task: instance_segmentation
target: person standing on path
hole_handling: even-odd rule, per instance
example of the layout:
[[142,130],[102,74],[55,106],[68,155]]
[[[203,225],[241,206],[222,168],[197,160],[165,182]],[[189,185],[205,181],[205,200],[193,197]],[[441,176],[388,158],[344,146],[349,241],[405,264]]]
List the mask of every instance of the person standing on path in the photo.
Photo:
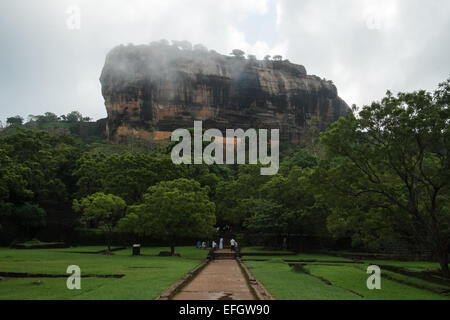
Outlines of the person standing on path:
[[230,240],[231,250],[234,251],[235,251],[235,247],[236,243],[234,239],[233,238]]
[[219,249],[223,249],[223,238],[220,238],[219,247]]

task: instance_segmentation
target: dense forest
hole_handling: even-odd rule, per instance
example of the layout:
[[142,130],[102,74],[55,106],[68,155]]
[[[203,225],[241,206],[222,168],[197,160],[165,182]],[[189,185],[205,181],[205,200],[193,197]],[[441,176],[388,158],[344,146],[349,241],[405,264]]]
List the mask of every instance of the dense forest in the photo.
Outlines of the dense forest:
[[161,144],[135,139],[132,135],[120,144],[109,143],[104,136],[105,120],[94,122],[75,111],[61,117],[51,113],[31,117],[26,121],[19,116],[8,118],[0,133],[0,241],[4,245],[36,238],[56,241],[81,242],[96,233],[105,235],[109,245],[113,242],[163,238],[173,248],[185,239],[205,239],[213,235],[217,227],[230,226],[241,244],[259,244],[279,246],[286,237],[290,246],[298,250],[307,250],[312,248],[345,249],[380,252],[401,246],[412,252],[430,252],[441,265],[442,273],[448,277],[448,258],[450,223],[450,79],[433,92],[419,91],[394,95],[389,92],[382,100],[354,110],[328,126],[326,131],[319,134],[320,123],[314,118],[309,121],[304,145],[282,144],[280,151],[280,170],[276,176],[261,176],[258,165],[173,165],[170,156],[172,143]]

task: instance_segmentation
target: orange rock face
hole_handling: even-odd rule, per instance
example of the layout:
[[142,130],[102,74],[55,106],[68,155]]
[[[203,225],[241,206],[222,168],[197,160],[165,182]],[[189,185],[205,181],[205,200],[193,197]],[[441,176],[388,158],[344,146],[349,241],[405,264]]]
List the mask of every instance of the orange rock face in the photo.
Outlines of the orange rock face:
[[226,56],[213,52],[180,50],[178,47],[161,44],[138,46],[120,46],[113,49],[108,55],[100,78],[108,116],[107,123],[107,135],[111,141],[119,141],[131,133],[141,138],[156,141],[169,139],[171,132],[178,128],[192,128],[194,120],[203,120],[203,128],[234,129],[280,129],[280,140],[291,142],[302,142],[305,125],[310,117],[317,116],[325,124],[333,121],[350,110],[345,102],[338,97],[336,87],[330,82],[307,74],[303,66],[284,61],[260,61]]

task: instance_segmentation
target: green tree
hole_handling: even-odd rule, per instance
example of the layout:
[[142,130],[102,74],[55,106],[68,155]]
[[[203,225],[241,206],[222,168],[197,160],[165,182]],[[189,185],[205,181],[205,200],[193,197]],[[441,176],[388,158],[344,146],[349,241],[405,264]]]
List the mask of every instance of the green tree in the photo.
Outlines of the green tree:
[[273,55],[273,60],[276,61],[282,61],[282,56],[280,55],[275,55],[274,57]]
[[361,250],[370,250],[377,251],[387,249],[391,243],[404,242],[411,244],[411,249],[421,248],[413,233],[414,229],[411,225],[412,221],[408,214],[398,209],[383,197],[377,194],[362,191],[360,186],[365,184],[365,178],[354,168],[352,163],[347,158],[334,158],[333,160],[321,162],[314,175],[317,200],[328,212],[326,223],[328,229],[335,238],[342,239],[351,239],[352,246]]
[[106,174],[106,168],[104,164],[105,159],[106,155],[102,153],[96,153],[96,154],[85,152],[81,156],[77,161],[76,165],[76,169],[73,171],[73,175],[76,180],[77,191],[74,197],[81,198],[97,192],[104,191],[103,184],[103,178],[107,179]]
[[8,117],[6,122],[8,126],[12,127],[17,126],[21,126],[23,123],[24,119],[20,116],[16,116],[12,117]]
[[[360,204],[369,201],[371,209],[364,214],[386,213],[402,219],[392,218],[392,222],[400,220],[409,228],[397,227],[396,230],[405,232],[410,238],[422,243],[432,250],[438,258],[443,275],[449,278],[448,251],[450,228],[450,213],[449,209],[450,189],[450,80],[446,80],[433,94],[423,91],[408,93],[399,93],[396,98],[389,92],[381,102],[374,102],[369,106],[364,106],[357,117],[350,113],[332,125],[322,136],[321,140],[326,147],[329,155],[344,158],[334,170],[334,174],[341,179],[335,182],[337,190],[354,198],[354,203]],[[347,222],[354,214],[350,211],[339,217]],[[378,219],[373,219],[374,224]]]
[[14,223],[19,229],[21,235],[26,238],[33,238],[39,228],[46,226],[46,211],[35,204],[25,203],[25,204],[18,206],[13,209],[12,215],[12,219]]
[[283,231],[287,233],[287,237],[292,234],[300,234],[306,236],[318,236],[320,239],[331,236],[325,226],[327,217],[329,212],[320,202],[322,193],[320,187],[318,187],[315,175],[316,168],[303,168],[294,166],[287,172],[286,176],[280,175],[275,175],[266,183],[259,188],[259,197],[279,205],[283,207],[283,215],[279,215],[287,222],[287,226]]
[[242,200],[242,197],[240,193],[241,190],[237,181],[231,180],[233,181],[223,181],[219,182],[216,188],[215,200],[216,206],[216,211],[217,223],[220,225],[225,225],[227,224],[235,226],[240,226],[244,221],[247,217],[247,213],[239,209],[239,204]]
[[243,201],[245,199],[255,199],[259,197],[259,188],[270,179],[270,176],[265,176],[260,174],[260,165],[240,165],[239,168],[238,176],[237,180],[221,181],[216,186],[215,200],[217,207],[217,219],[220,224],[229,224],[235,227],[235,229],[240,229],[244,221],[249,217],[250,213]]
[[81,113],[77,111],[73,111],[64,116],[64,118],[65,120],[70,123],[75,123],[82,122],[84,119]]
[[125,152],[120,154],[112,154],[107,156],[103,154],[94,154],[86,153],[82,155],[77,164],[78,168],[74,171],[74,175],[77,180],[78,191],[77,196],[83,197],[96,192],[110,193],[122,197],[129,204],[141,202],[143,194],[147,191],[148,187],[156,184],[157,182],[165,180],[171,180],[184,175],[185,167],[174,165],[168,155],[158,155],[147,153],[139,153],[133,154]]
[[148,191],[144,196],[145,211],[149,216],[153,230],[158,233],[155,234],[168,240],[171,248],[171,254],[175,254],[175,246],[178,239],[188,237],[206,237],[211,236],[214,231],[215,217],[215,204],[209,200],[207,187],[202,188],[197,181],[182,178],[170,181],[162,181],[148,189]]
[[127,210],[126,215],[120,219],[117,226],[120,231],[125,233],[132,234],[139,238],[139,237],[143,238],[149,235],[156,233],[154,229],[155,225],[149,212],[146,208],[146,204],[142,204],[138,205],[133,205],[128,207]]
[[289,222],[288,218],[288,214],[286,210],[284,210],[283,206],[272,201],[261,199],[246,199],[244,203],[250,213],[250,217],[245,221],[244,226],[254,233],[259,234],[260,238],[267,239],[275,234],[280,240],[282,234],[286,231]]
[[28,187],[25,177],[31,171],[27,168],[14,162],[8,155],[7,149],[12,149],[8,146],[0,146],[0,225],[11,221],[14,215],[12,215],[14,206],[22,203],[33,198],[33,192]]
[[75,199],[73,202],[73,209],[77,212],[81,212],[82,214],[80,221],[83,223],[93,223],[101,229],[105,233],[107,241],[108,251],[111,251],[111,245],[112,235],[117,223],[125,214],[126,204],[123,199],[114,195],[99,192],[83,198],[79,200]]
[[231,53],[230,54],[237,58],[241,59],[245,59],[244,54],[245,56],[245,52],[239,49],[233,49]]
[[308,149],[314,157],[318,158],[322,157],[321,146],[319,142],[319,137],[320,133],[324,128],[323,124],[319,117],[314,116],[306,122],[305,142]]
[[59,121],[59,117],[55,114],[51,112],[47,112],[43,115],[39,115],[35,116],[31,115],[30,116],[31,121],[35,121],[37,124],[39,128],[43,128],[46,125],[50,123],[55,123]]
[[0,143],[4,145],[8,156],[14,163],[18,164],[27,169],[27,173],[23,177],[27,182],[27,186],[33,193],[33,203],[37,203],[44,208],[48,205],[69,201],[75,186],[75,182],[72,176],[72,172],[75,166],[75,162],[79,154],[79,147],[73,138],[69,135],[51,135],[47,132],[24,129],[19,129],[12,134],[1,138]]
[[305,149],[301,149],[290,156],[285,157],[281,163],[279,173],[289,172],[293,167],[307,168],[311,168],[315,167],[318,163],[317,157],[312,155]]

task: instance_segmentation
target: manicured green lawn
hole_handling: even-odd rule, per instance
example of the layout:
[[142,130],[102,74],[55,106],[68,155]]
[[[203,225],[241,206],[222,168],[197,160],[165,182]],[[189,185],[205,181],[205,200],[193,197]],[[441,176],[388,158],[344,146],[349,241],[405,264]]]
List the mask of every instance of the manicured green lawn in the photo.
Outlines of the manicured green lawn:
[[363,267],[367,268],[367,266],[361,265],[338,265],[332,266],[315,264],[317,265],[307,265],[306,267],[311,273],[313,275],[319,276],[328,280],[335,286],[349,289],[362,295],[365,299],[384,300],[437,300],[446,299],[445,296],[426,290],[417,288],[388,279],[383,278],[383,269],[381,272],[381,290],[369,290],[367,287],[366,282],[369,275]]
[[351,261],[353,260],[339,257],[328,256],[323,254],[307,254],[304,253],[295,255],[271,256],[256,256],[252,255],[250,256],[242,255],[242,259],[245,261],[246,260],[251,260],[255,259],[262,260],[285,260],[300,261],[305,260],[311,261],[309,260],[326,261]]
[[18,245],[21,245],[29,247],[31,246],[42,245],[50,245],[61,244],[61,242],[42,242],[38,240],[30,240],[32,241],[21,242],[23,243],[18,243]]
[[427,269],[433,269],[435,270],[440,268],[440,267],[439,263],[435,262],[423,261],[402,261],[382,260],[368,260],[364,262],[380,265],[385,265],[401,267],[408,270],[415,271],[423,271]]
[[[193,247],[176,247],[176,252],[181,254],[181,257],[159,257],[155,256],[161,251],[168,251],[168,248],[141,248],[142,256],[131,256],[131,248],[115,252],[111,255],[74,253],[74,251],[96,251],[106,249],[103,247],[81,247],[66,249],[41,249],[23,250],[0,248],[0,272],[16,272],[62,274],[66,274],[66,270],[69,265],[79,265],[82,274],[124,274],[124,278],[81,278],[81,290],[68,290],[66,286],[66,278],[8,278],[0,283],[0,299],[154,299],[172,284],[197,265],[205,258],[208,252],[207,250],[199,250]],[[32,284],[37,280],[41,280],[41,284]]]
[[[245,247],[241,249],[241,251],[243,260],[252,259],[259,259],[270,260],[277,259],[300,260],[316,260],[343,261],[353,261],[350,259],[326,255],[324,254],[319,254],[303,253],[291,255],[293,254],[293,252],[280,250],[266,250],[262,247]],[[252,253],[252,255],[245,255],[247,253]],[[254,254],[266,254],[264,255],[253,255]],[[277,254],[272,256],[269,254]],[[281,256],[279,254],[287,254]]]
[[[72,252],[95,252],[107,250],[107,247],[103,246],[82,246],[80,247],[76,247],[64,248],[58,249],[60,248],[54,249],[53,250],[53,251]],[[115,247],[111,247],[111,249],[117,248]]]
[[249,267],[251,272],[276,299],[287,300],[315,300],[319,299],[328,300],[358,300],[362,298],[357,295],[340,288],[326,285],[324,282],[307,274],[296,271],[287,264],[275,259],[274,260],[263,262],[248,261],[244,263]]
[[[123,278],[81,278],[81,290],[68,290],[66,286],[67,277],[55,278],[8,278],[0,282],[0,299],[154,299],[173,283],[201,262],[207,256],[208,250],[200,250],[193,247],[179,247],[175,249],[182,257],[161,257],[155,256],[161,251],[167,251],[169,248],[141,248],[141,256],[131,256],[131,248],[114,252],[110,255],[77,253],[77,251],[93,252],[106,249],[102,246],[61,249],[35,249],[27,250],[0,248],[0,272],[50,273],[68,276],[65,271],[69,265],[78,265],[81,269],[82,274],[106,275],[111,274],[125,274]],[[387,270],[382,270],[381,290],[369,290],[366,286],[367,274],[366,269],[369,264],[386,264],[400,266],[413,270],[435,269],[439,265],[428,262],[372,261],[361,264],[333,263],[328,261],[350,261],[352,260],[319,254],[300,254],[293,256],[248,256],[243,259],[266,259],[266,261],[245,261],[253,274],[276,299],[331,299],[335,300],[354,299],[450,299],[443,295],[384,278],[383,273],[399,280],[438,289],[449,289],[444,286],[433,284],[423,280],[398,274]],[[309,275],[295,270],[282,260],[315,260],[319,262],[306,262],[305,267],[310,273]],[[327,279],[333,285],[328,285],[316,277]],[[32,283],[41,279],[41,285]],[[267,251],[255,249],[261,253]]]
[[[342,261],[347,260],[325,255],[300,254],[296,256],[246,257],[250,259],[269,259],[265,261],[255,261],[245,260],[246,256],[242,257],[252,273],[276,299],[364,299],[387,300],[429,300],[450,299],[450,297],[385,278],[383,278],[383,273],[396,279],[409,282],[418,285],[441,289],[450,289],[442,285],[438,285],[419,279],[381,270],[381,290],[369,290],[365,284],[369,275],[365,271],[369,264],[325,263],[306,263],[305,267],[310,273],[310,275],[295,270],[282,260],[287,259],[291,260],[312,259],[326,261]],[[427,268],[436,264],[426,262],[415,262],[411,263],[394,261],[388,261],[392,265],[396,265]],[[333,285],[327,285],[317,277],[327,279]],[[389,264],[385,261],[378,261],[378,264]],[[377,260],[371,262],[377,265]]]
[[293,253],[287,250],[283,251],[284,250],[266,250],[262,247],[258,247],[254,246],[256,247],[245,247],[241,248],[241,252],[244,253],[275,253],[277,254],[284,253],[288,254]]

